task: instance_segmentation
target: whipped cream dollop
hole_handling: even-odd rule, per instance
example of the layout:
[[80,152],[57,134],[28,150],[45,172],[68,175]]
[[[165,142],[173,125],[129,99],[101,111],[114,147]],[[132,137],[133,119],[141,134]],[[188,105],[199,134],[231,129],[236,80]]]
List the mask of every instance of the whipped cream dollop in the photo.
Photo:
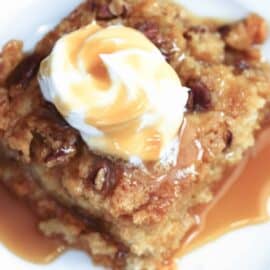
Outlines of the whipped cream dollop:
[[101,154],[128,160],[135,157],[145,161],[151,161],[160,159],[177,135],[182,122],[188,95],[187,89],[182,86],[179,77],[152,42],[141,33],[133,29],[119,25],[103,28],[95,22],[85,27],[64,36],[57,41],[51,53],[41,64],[39,74],[39,81],[43,95],[47,101],[52,102],[69,124],[80,132],[81,136],[90,149]]

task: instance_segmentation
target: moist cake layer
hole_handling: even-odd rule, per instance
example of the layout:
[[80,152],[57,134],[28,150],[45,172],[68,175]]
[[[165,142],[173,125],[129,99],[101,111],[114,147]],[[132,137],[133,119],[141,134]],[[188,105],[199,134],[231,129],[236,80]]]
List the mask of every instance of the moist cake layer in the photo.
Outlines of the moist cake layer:
[[[47,235],[61,235],[70,244],[83,246],[97,260],[117,269],[163,269],[179,246],[182,239],[186,232],[195,222],[190,210],[197,204],[209,202],[212,198],[211,185],[218,180],[224,170],[240,160],[244,151],[254,143],[254,131],[259,128],[270,93],[270,77],[269,66],[261,60],[261,55],[256,45],[262,43],[266,37],[266,24],[259,16],[252,14],[240,21],[230,24],[224,24],[207,19],[197,18],[181,7],[168,1],[86,1],[81,5],[40,41],[31,55],[25,55],[22,50],[22,42],[12,41],[4,47],[0,57],[0,138],[4,156],[17,161],[16,169],[11,161],[0,169],[1,178],[8,187],[20,196],[25,185],[25,196],[39,213],[48,208],[48,201],[51,206],[48,216],[41,214],[40,229]],[[178,159],[147,163],[138,166],[122,161],[100,156],[90,151],[80,138],[79,134],[64,121],[52,104],[47,103],[42,97],[36,76],[40,61],[49,54],[56,40],[65,34],[94,21],[103,26],[120,23],[137,29],[146,35],[160,50],[178,74],[183,84],[191,89],[184,122],[179,133],[179,149]],[[88,245],[81,244],[86,235],[91,235]],[[18,182],[18,171],[27,175]],[[45,203],[35,194],[43,194]]]

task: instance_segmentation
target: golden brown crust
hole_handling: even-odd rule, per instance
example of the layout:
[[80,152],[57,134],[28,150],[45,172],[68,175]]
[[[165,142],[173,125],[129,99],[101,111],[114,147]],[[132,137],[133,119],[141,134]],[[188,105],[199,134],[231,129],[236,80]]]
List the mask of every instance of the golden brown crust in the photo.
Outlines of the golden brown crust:
[[[270,95],[270,70],[268,65],[260,61],[260,55],[253,45],[264,42],[266,34],[264,21],[255,14],[242,21],[226,26],[212,21],[195,18],[183,9],[165,1],[156,0],[157,4],[153,8],[153,1],[114,1],[108,5],[108,1],[94,1],[88,0],[80,6],[38,44],[33,55],[25,57],[19,66],[13,68],[22,59],[21,44],[14,42],[9,44],[0,56],[0,62],[5,68],[0,73],[4,88],[0,90],[0,139],[10,154],[24,164],[24,169],[31,171],[32,177],[36,178],[43,189],[59,203],[68,206],[75,206],[84,215],[103,221],[103,228],[111,236],[130,250],[126,259],[131,266],[141,256],[147,261],[154,257],[157,261],[170,256],[173,250],[177,248],[181,239],[193,222],[192,216],[188,215],[188,208],[201,201],[200,195],[218,178],[226,166],[236,163],[241,157],[245,149],[254,143],[253,132],[258,128],[262,110]],[[140,30],[155,43],[180,76],[182,83],[191,89],[185,121],[179,134],[180,142],[179,157],[176,165],[165,166],[159,162],[136,167],[121,161],[114,161],[91,153],[76,131],[66,124],[54,107],[43,100],[35,75],[41,58],[49,53],[55,41],[61,36],[91,22],[95,17],[101,25],[122,23]],[[44,227],[55,228],[58,221],[53,220]],[[39,202],[42,209],[50,208],[51,203]],[[71,229],[76,239],[81,234]],[[13,59],[10,54],[15,51],[17,56]],[[53,206],[53,213],[57,207]]]
[[21,60],[23,58],[23,54],[22,49],[23,45],[22,42],[13,40],[9,42],[4,46],[0,55],[0,85],[2,85],[9,74],[14,68]]
[[258,44],[262,44],[266,40],[267,36],[267,25],[265,21],[259,16],[255,14],[251,14],[245,19],[230,26],[225,27],[221,28],[221,33],[223,34],[226,45],[231,47],[237,50],[242,51],[249,50],[252,45]]

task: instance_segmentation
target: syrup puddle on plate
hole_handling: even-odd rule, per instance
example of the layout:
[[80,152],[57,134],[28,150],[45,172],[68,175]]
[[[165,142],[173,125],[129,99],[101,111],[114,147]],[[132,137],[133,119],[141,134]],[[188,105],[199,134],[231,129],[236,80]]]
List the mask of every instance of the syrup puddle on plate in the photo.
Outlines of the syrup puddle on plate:
[[198,223],[186,236],[179,254],[181,256],[207,243],[232,230],[245,226],[265,222],[270,219],[270,172],[269,166],[270,154],[270,126],[259,133],[255,147],[251,148],[246,154],[244,159],[226,176],[218,183],[214,190],[216,194],[214,201],[205,207],[200,207],[193,212],[197,215]]
[[60,240],[50,239],[44,236],[38,231],[37,224],[37,219],[34,214],[28,207],[26,203],[14,197],[0,184],[0,243],[2,243],[11,251],[18,256],[26,260],[34,263],[45,264],[51,261],[64,251],[65,248],[63,244]]
[[[209,206],[204,209],[197,209],[199,224],[187,234],[181,250],[179,254],[181,256],[194,249],[222,235],[227,232],[237,228],[266,221],[269,220],[269,214],[267,210],[267,202],[270,196],[270,171],[269,167],[270,153],[270,128],[265,128],[259,135],[257,141],[256,146],[249,151],[243,161],[233,170],[231,174],[223,179],[216,188],[217,190],[217,195],[214,201]],[[13,197],[4,187],[0,185],[0,241],[10,250],[22,258],[35,263],[47,263],[51,261],[65,250],[63,243],[56,240],[49,239],[41,235],[37,229],[37,220],[34,215],[28,208],[24,202]]]

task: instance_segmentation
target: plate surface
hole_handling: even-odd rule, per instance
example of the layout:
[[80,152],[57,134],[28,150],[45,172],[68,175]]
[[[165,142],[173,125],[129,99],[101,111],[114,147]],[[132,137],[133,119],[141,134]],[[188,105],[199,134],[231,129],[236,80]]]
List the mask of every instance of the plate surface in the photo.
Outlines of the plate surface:
[[[179,261],[179,269],[186,270],[236,270],[240,269],[253,270],[270,270],[270,223],[266,223],[241,229],[225,235],[216,241],[209,244],[193,252]],[[82,0],[45,0],[47,1],[39,0],[0,0],[1,7],[0,12],[0,46],[10,39],[14,38],[24,40],[26,50],[31,49],[38,40],[50,29],[59,22],[61,18],[69,13]],[[243,16],[250,11],[258,12],[267,19],[270,20],[269,12],[270,8],[270,4],[269,0],[207,0],[200,1],[196,0],[177,0],[181,3],[198,14],[217,17],[227,19],[236,19]],[[77,268],[81,270],[97,270],[102,268],[93,266],[88,256],[81,252],[75,251],[68,252],[51,264],[44,266],[36,265],[26,262],[15,256],[4,247],[0,245],[0,249],[1,269],[32,270],[60,270],[58,269],[73,270]],[[270,60],[270,39],[264,47],[264,54],[266,59]]]

